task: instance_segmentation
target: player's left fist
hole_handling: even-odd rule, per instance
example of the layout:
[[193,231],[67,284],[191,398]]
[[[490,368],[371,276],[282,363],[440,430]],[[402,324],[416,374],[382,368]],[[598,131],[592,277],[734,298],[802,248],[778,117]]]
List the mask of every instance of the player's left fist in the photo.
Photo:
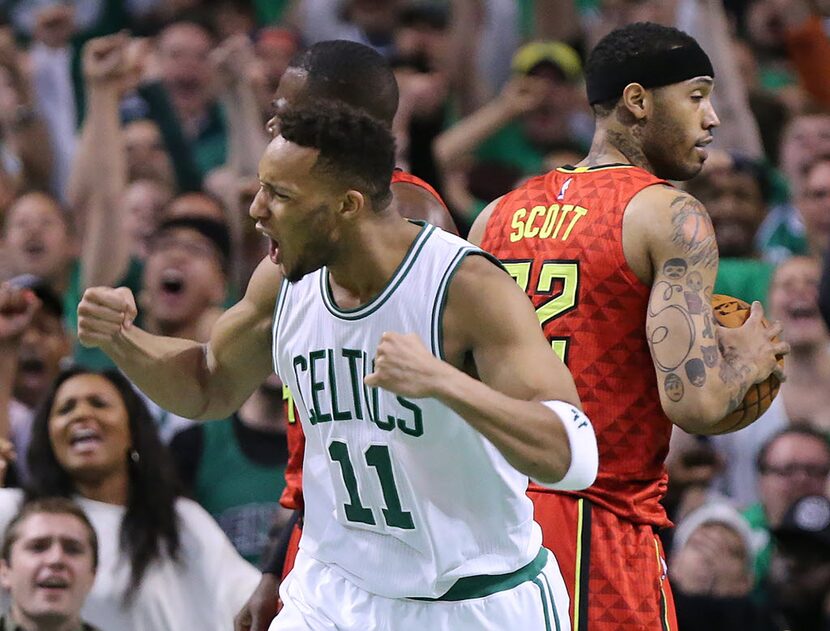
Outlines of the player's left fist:
[[385,332],[377,348],[374,364],[374,372],[366,376],[364,381],[367,386],[385,389],[399,395],[415,398],[424,398],[434,396],[442,374],[447,365],[428,350],[416,334],[404,334]]

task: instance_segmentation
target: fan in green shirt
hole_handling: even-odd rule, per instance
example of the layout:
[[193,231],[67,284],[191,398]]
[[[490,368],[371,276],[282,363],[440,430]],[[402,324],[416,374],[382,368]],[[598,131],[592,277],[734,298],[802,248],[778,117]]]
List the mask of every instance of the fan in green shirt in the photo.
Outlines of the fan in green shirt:
[[761,259],[755,249],[755,236],[766,215],[767,178],[765,168],[759,163],[737,155],[724,154],[689,183],[688,189],[707,209],[712,221],[721,258],[714,293],[725,294],[750,302],[757,300],[765,303],[774,265]]

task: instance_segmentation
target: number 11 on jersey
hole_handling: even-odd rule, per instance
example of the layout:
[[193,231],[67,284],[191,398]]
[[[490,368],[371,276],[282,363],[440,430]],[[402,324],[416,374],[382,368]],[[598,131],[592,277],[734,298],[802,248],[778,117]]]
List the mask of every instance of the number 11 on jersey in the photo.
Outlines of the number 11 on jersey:
[[[364,451],[364,459],[368,467],[374,468],[380,485],[385,507],[381,507],[386,526],[406,530],[415,529],[412,513],[403,510],[394,476],[391,458],[388,447],[384,445],[371,445]],[[339,464],[343,481],[349,500],[343,507],[347,521],[372,526],[376,525],[373,511],[362,504],[359,492],[355,468],[352,463],[347,444],[336,440],[331,442],[328,449],[331,460]]]

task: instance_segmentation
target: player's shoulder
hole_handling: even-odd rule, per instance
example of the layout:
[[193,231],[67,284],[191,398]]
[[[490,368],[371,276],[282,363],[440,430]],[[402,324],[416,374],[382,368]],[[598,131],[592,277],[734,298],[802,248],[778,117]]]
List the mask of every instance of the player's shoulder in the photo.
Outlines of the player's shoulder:
[[427,183],[414,176],[410,176],[411,179],[393,180],[391,189],[393,194],[393,205],[398,214],[409,219],[422,220],[457,234],[457,228],[444,202],[436,191]]
[[283,284],[283,277],[278,266],[273,263],[268,257],[264,257],[255,269],[250,279],[243,299],[248,305],[270,318],[273,313],[275,305]]
[[679,197],[695,199],[692,195],[667,183],[658,180],[652,185],[644,187],[634,194],[629,202],[629,206],[634,206],[651,204],[656,203],[666,205],[670,205]]
[[675,217],[679,212],[706,214],[704,205],[690,194],[666,183],[656,183],[639,190],[629,201],[625,210],[625,218],[626,224],[637,224],[647,231],[662,230],[672,225]]
[[667,185],[656,185],[643,190],[631,200],[626,210],[623,231],[624,242],[629,245],[633,243],[640,243],[653,261],[668,257],[677,256],[679,252],[686,252],[689,248],[696,250],[705,246],[705,255],[700,255],[707,261],[717,261],[717,251],[714,245],[714,228],[704,205],[691,194]]
[[495,257],[476,247],[471,246],[467,249],[453,274],[449,288],[450,293],[463,297],[463,303],[469,304],[492,299],[493,294],[502,297],[502,292],[512,290],[514,285],[518,290],[518,286]]
[[470,242],[476,246],[481,245],[486,232],[487,226],[492,216],[496,209],[502,202],[506,196],[502,196],[489,203],[475,219],[467,237]]

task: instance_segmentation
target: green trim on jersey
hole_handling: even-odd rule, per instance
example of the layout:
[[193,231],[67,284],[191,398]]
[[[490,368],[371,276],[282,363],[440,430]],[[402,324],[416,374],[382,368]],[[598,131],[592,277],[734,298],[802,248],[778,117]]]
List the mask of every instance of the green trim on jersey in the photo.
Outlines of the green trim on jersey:
[[457,580],[453,585],[443,596],[436,598],[417,597],[410,600],[435,602],[440,601],[459,601],[485,597],[500,592],[512,589],[523,583],[536,579],[542,571],[548,560],[548,550],[543,547],[531,562],[513,572],[499,575],[481,575],[465,577]]
[[[548,601],[546,595],[546,591],[541,580],[537,577],[531,581],[538,587],[544,617],[545,627],[545,631],[551,631],[550,619],[550,615],[548,611]],[[558,625],[556,630],[559,631]]]
[[472,255],[482,256],[497,266],[500,270],[507,271],[502,262],[489,253],[474,246],[470,246],[460,250],[446,270],[438,289],[432,312],[432,336],[432,352],[438,358],[445,360],[443,344],[443,318],[447,300],[449,286],[456,273],[467,256]]
[[422,225],[421,231],[410,246],[405,256],[384,289],[380,293],[367,303],[353,309],[340,309],[336,304],[331,293],[328,269],[324,267],[320,275],[320,288],[323,302],[327,310],[334,316],[340,319],[352,321],[367,317],[379,309],[391,296],[412,268],[422,248],[435,230],[434,226],[421,222],[412,222]]
[[443,326],[442,328],[444,310],[446,305],[449,285],[452,279],[467,255],[477,251],[473,248],[464,248],[459,251],[446,270],[439,286],[432,312],[432,351],[435,356],[445,361],[443,345]]
[[[288,294],[287,287],[288,282],[286,278],[283,278],[275,302],[272,327],[272,349],[276,349],[276,342],[278,330],[279,320],[281,316],[282,309],[286,300],[287,292]],[[279,375],[276,359],[276,353],[272,351],[272,361],[275,374]]]
[[555,626],[556,631],[561,631],[560,623],[552,588],[551,587],[547,575],[543,573],[540,573],[540,576],[544,582],[547,588],[548,596],[550,600],[551,610],[553,615]]

